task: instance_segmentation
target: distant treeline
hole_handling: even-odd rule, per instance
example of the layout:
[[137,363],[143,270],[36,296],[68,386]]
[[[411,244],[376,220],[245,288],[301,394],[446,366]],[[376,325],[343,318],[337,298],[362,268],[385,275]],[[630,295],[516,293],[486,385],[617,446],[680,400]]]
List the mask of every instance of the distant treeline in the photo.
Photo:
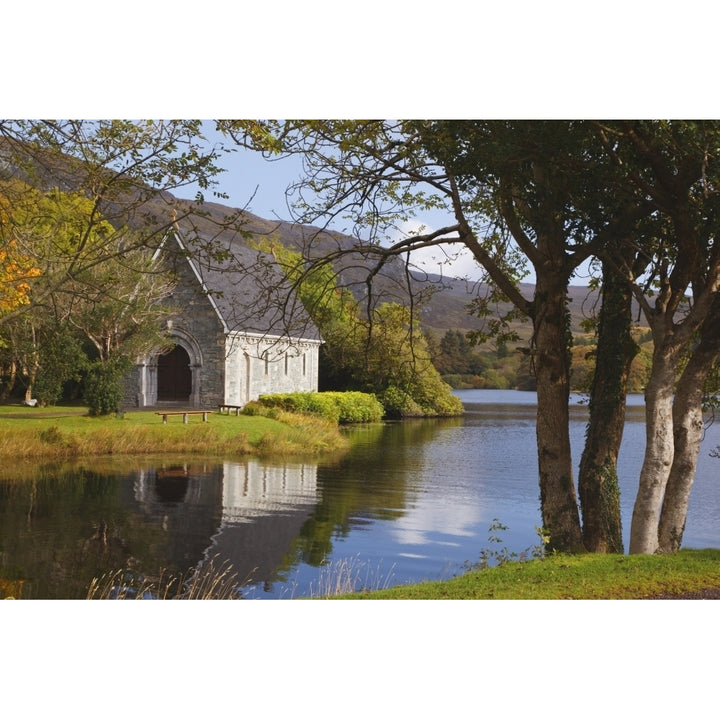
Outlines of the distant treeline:
[[[433,363],[444,380],[455,389],[503,389],[536,390],[536,381],[526,344],[509,344],[473,346],[462,331],[448,329],[441,339],[430,335],[429,342]],[[589,390],[595,363],[595,337],[591,334],[573,336],[571,390],[577,392],[585,392]],[[652,343],[648,329],[638,328],[635,339],[641,349],[633,362],[627,391],[633,393],[642,392],[649,376],[652,356]]]

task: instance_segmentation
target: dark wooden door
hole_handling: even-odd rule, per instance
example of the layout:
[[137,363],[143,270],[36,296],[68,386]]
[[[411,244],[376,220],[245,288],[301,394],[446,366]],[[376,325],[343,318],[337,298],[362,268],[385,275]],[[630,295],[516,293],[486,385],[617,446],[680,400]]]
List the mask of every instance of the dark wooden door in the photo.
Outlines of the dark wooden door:
[[159,356],[157,369],[158,375],[158,401],[169,401],[188,402],[192,389],[192,380],[189,355],[184,348],[176,345],[171,352]]

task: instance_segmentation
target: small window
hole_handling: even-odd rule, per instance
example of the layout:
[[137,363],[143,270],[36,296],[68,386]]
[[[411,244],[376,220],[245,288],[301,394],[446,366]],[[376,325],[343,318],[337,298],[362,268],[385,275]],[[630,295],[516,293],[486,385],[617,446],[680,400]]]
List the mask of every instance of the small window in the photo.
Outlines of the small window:
[[284,359],[285,363],[285,369],[284,369],[286,377],[288,374],[288,366],[289,360],[287,352]]
[[267,355],[265,357],[265,362],[264,369],[265,375],[268,375],[269,373],[269,359]]

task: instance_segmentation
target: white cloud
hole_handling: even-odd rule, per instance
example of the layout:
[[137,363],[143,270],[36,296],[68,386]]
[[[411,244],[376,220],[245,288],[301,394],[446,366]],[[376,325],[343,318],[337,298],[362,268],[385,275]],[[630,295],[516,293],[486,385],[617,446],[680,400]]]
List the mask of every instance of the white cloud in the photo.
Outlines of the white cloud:
[[[482,270],[468,249],[462,243],[454,243],[449,245],[432,246],[415,250],[411,253],[411,262],[418,268],[428,273],[441,274],[447,277],[452,277],[476,279],[480,277]],[[403,223],[399,226],[396,233],[391,239],[394,243],[410,235],[431,232],[435,229],[416,220],[411,220]]]

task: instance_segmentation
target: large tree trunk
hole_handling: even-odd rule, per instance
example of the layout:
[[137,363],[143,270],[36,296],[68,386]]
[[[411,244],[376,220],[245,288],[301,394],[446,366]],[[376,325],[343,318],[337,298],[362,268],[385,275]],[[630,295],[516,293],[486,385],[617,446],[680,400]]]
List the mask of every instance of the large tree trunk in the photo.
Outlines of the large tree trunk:
[[674,349],[670,350],[661,344],[654,349],[652,372],[645,393],[646,415],[646,446],[632,518],[629,550],[631,554],[654,554],[658,548],[658,524],[659,514],[674,454],[672,405],[678,352]]
[[701,342],[694,351],[678,383],[673,404],[674,456],[668,479],[659,521],[659,551],[665,553],[675,552],[680,548],[684,531],[691,489],[694,481],[701,442],[704,432],[704,424],[702,406],[703,388],[706,379],[720,355],[720,299],[717,299],[704,323],[701,332]]
[[539,276],[535,294],[537,311],[534,317],[535,365],[538,404],[537,435],[540,493],[543,526],[550,536],[549,549],[567,552],[579,552],[583,549],[578,508],[573,478],[572,461],[569,434],[569,376],[570,364],[566,304],[566,283],[560,273],[546,273],[543,277]]
[[583,540],[587,551],[599,553],[623,553],[619,484],[617,474],[617,460],[624,430],[627,382],[632,362],[639,349],[631,335],[632,309],[632,295],[627,283],[608,267],[603,267],[603,291],[598,330],[598,341],[594,374],[590,393],[589,414],[585,445],[580,464],[578,488],[583,521]]
[[10,395],[14,387],[17,376],[17,363],[13,360],[11,360],[7,369],[8,375],[8,379],[6,383],[4,383],[0,389],[0,403],[6,402]]

